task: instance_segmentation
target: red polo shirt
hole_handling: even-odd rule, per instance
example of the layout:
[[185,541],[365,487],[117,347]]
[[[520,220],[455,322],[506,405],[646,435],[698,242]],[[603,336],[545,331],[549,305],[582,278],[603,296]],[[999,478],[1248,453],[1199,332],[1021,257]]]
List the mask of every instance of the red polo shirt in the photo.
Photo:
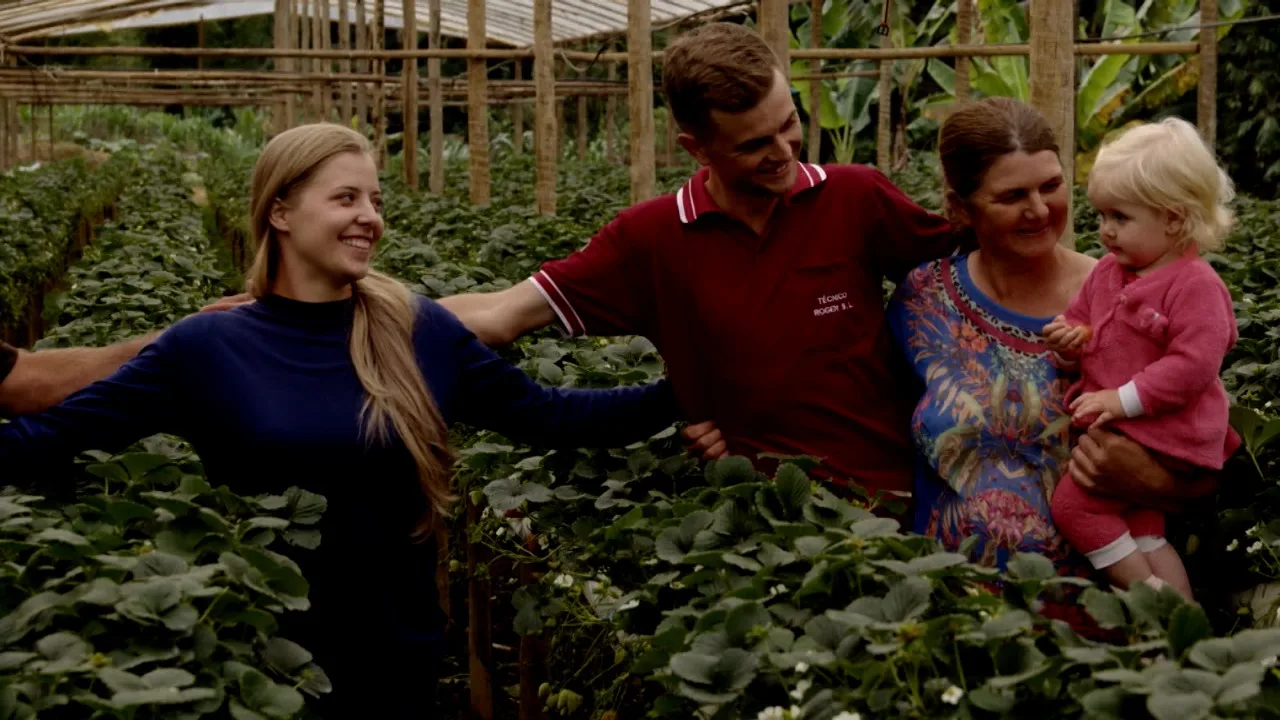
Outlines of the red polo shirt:
[[703,168],[677,192],[626,209],[599,232],[583,250],[547,264],[531,279],[573,336],[634,334],[648,337],[660,351],[685,416],[693,421],[713,420],[724,433],[730,452],[754,457],[761,452],[816,455],[824,460],[826,474],[837,482],[851,479],[869,490],[910,491],[912,455],[909,424],[914,402],[884,318],[882,278],[897,279],[919,264],[950,253],[953,241],[947,221],[920,208],[874,169],[864,166],[799,165],[796,184],[779,204],[764,237],[720,211],[704,186],[709,172]]

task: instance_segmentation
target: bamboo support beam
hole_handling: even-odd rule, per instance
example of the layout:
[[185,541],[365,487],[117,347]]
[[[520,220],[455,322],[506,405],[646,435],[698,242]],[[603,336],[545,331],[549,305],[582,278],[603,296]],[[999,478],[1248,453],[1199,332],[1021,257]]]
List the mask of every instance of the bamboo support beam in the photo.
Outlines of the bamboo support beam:
[[[379,168],[385,167],[387,152],[386,141],[387,119],[385,94],[381,89],[374,97],[373,117],[374,131],[374,145]],[[373,52],[381,51],[385,42],[385,0],[375,0],[372,28],[371,48]],[[374,73],[381,76],[386,74],[385,60],[378,59],[373,62]]]
[[[808,162],[817,165],[820,161],[821,139],[821,97],[822,85],[821,76],[822,60],[814,58],[810,60],[809,96],[810,104],[808,136]],[[810,48],[821,48],[823,42],[822,20],[824,0],[811,0],[810,13]],[[800,78],[793,77],[793,81]]]
[[628,0],[628,54],[629,110],[631,132],[630,143],[631,164],[630,168],[632,205],[652,198],[655,194],[656,178],[653,117],[653,88],[652,83],[653,61],[649,0]]
[[791,56],[790,51],[789,0],[759,0],[757,7],[757,24],[765,41],[773,51],[778,60],[784,77],[789,77]]
[[1217,91],[1218,41],[1216,27],[1203,27],[1218,22],[1218,0],[1200,0],[1200,26],[1199,74],[1197,92],[1197,122],[1200,133],[1207,144],[1212,148],[1216,146],[1217,112]]
[[[327,18],[322,18],[322,4],[326,0],[311,0],[310,7],[311,17],[312,47],[324,51],[328,51],[326,39],[322,35],[323,30],[327,28]],[[323,83],[318,82],[314,85],[313,96],[314,111],[318,122],[329,121]],[[313,61],[311,71],[317,76],[323,76],[323,61],[321,57],[315,57]]]
[[[349,19],[349,0],[338,0],[339,22],[338,26],[340,50],[348,52],[351,48],[351,29]],[[350,127],[353,119],[353,101],[354,85],[345,82],[340,88],[340,118],[343,125]],[[342,59],[339,65],[339,74],[348,75],[352,73],[352,61],[348,59]]]
[[[419,186],[418,163],[418,70],[416,59],[406,59],[402,73],[403,90],[402,95],[402,120],[403,124],[402,159],[402,168],[405,182],[411,190],[416,191]],[[402,41],[405,50],[416,49],[418,37],[416,17],[416,0],[402,0],[403,16]]]
[[[12,45],[5,47],[5,51],[24,56],[178,57],[256,58],[275,57],[390,60],[411,57],[419,58],[511,60],[532,57],[532,49],[494,49],[474,50],[458,48],[420,49],[413,51],[378,50],[336,50],[253,48],[204,48],[142,47],[53,47]],[[788,51],[791,60],[879,60],[884,59],[901,60],[957,57],[1030,56],[1030,44],[999,44],[992,45],[909,47],[888,49],[870,48],[801,48]],[[1084,56],[1177,54],[1195,54],[1199,52],[1199,42],[1113,43],[1081,43],[1074,46],[1075,54]],[[631,52],[599,53],[562,50],[559,55],[569,61],[622,62],[631,60]],[[650,53],[649,64],[662,63],[662,51]]]
[[[1075,132],[1074,125],[1075,82],[1076,78],[1074,55],[1072,51],[1075,24],[1073,3],[1067,2],[1036,2],[1029,5],[1031,46],[1029,87],[1031,104],[1044,114],[1060,145],[1060,158],[1069,190],[1074,177]],[[1060,242],[1067,247],[1074,247],[1072,228],[1068,225]],[[1071,217],[1071,201],[1069,192],[1067,217]]]
[[[490,204],[490,183],[489,136],[487,98],[487,60],[482,57],[473,57],[468,60],[469,105],[468,110],[468,138],[470,177],[470,198],[473,205],[486,206]],[[485,0],[468,0],[467,12],[468,42],[468,50],[483,50],[486,45],[486,9]]]
[[551,0],[534,0],[534,63],[535,107],[534,130],[536,174],[535,202],[537,211],[543,215],[554,215],[556,211],[556,176],[557,146],[554,103],[555,90]]
[[[516,102],[511,105],[512,135],[512,154],[516,157],[521,157],[523,153],[524,108],[522,103]],[[523,60],[514,60],[513,77],[518,81],[523,79]]]
[[[878,110],[877,121],[876,161],[878,169],[883,173],[888,174],[892,171],[892,132],[891,123],[892,119],[893,61],[888,59],[881,59],[879,67],[878,94],[877,106]],[[892,49],[892,34],[881,35],[881,49]],[[890,3],[890,10],[886,11],[886,22],[888,19],[888,13],[893,11]]]
[[578,158],[580,162],[585,162],[587,157],[588,141],[588,128],[587,123],[588,103],[588,99],[586,95],[577,95],[577,146]]
[[[365,82],[358,82],[356,96],[356,113],[359,118],[359,130],[363,133],[367,133],[369,128],[369,85]],[[368,33],[368,25],[366,17],[366,0],[356,0],[356,50],[361,51],[367,50],[369,40]],[[371,74],[368,60],[357,60],[355,70],[361,74]]]
[[[606,99],[605,128],[606,158],[609,163],[617,162],[616,143],[616,127],[617,97],[613,94],[609,94]],[[607,80],[612,83],[616,78],[617,68],[616,63],[610,62],[607,66]]]
[[[441,79],[441,62],[439,58],[428,58],[428,65],[429,147],[429,172],[428,187],[431,193],[443,194],[444,184],[443,143],[444,138],[443,117],[443,97]],[[441,43],[441,10],[442,0],[430,0],[429,47],[438,48]]]
[[[320,90],[322,94],[322,117],[325,122],[331,122],[333,117],[333,101],[332,94],[326,91],[328,87],[328,78],[333,73],[332,60],[321,59],[321,74],[326,77],[325,84],[321,86]],[[332,41],[330,29],[330,0],[320,0],[320,17],[321,47],[326,50],[330,50]]]
[[[957,44],[963,46],[969,45],[972,39],[973,21],[973,0],[957,0],[957,17],[956,22]],[[956,57],[955,63],[954,93],[957,105],[965,103],[970,99],[970,59],[966,57]]]
[[[290,48],[292,41],[291,31],[292,27],[292,0],[276,0],[273,22],[273,41],[276,48],[286,49]],[[292,93],[284,93],[284,111],[283,116],[276,119],[275,132],[279,133],[293,126],[295,117],[295,111]],[[281,74],[292,73],[293,58],[278,58],[273,60],[273,68]]]
[[[490,582],[487,576],[487,567],[492,557],[488,550],[480,543],[467,543],[468,595],[468,646],[470,701],[471,717],[487,720],[494,720],[493,683],[491,670],[492,662],[491,619],[489,602],[490,592]],[[480,520],[480,510],[475,504],[467,503],[467,526],[476,526]]]

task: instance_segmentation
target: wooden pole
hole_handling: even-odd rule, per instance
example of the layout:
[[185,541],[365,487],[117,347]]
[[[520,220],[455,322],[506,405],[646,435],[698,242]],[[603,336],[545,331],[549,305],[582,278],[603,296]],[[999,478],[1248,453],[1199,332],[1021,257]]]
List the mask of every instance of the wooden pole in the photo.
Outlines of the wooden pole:
[[[443,114],[443,99],[441,75],[441,62],[439,58],[430,58],[427,62],[428,66],[429,140],[429,191],[439,194],[444,192],[443,143],[444,139]],[[429,47],[438,48],[441,43],[441,11],[442,0],[430,0],[429,11],[430,16],[429,35]]]
[[38,154],[38,124],[37,120],[38,114],[38,106],[32,102],[29,106],[30,129],[29,127],[29,144],[30,162],[36,162]]
[[[470,172],[470,197],[473,205],[486,206],[490,203],[488,111],[487,102],[487,60],[481,58],[468,60],[468,141]],[[467,11],[468,49],[483,49],[486,45],[486,15],[485,0],[468,0]]]
[[631,197],[633,205],[655,197],[656,178],[653,115],[653,92],[652,79],[653,65],[650,8],[650,0],[628,0],[628,69],[630,133],[631,179]]
[[[892,159],[891,110],[892,102],[893,72],[894,65],[892,60],[881,60],[879,68],[876,158],[877,166],[881,172],[887,174],[891,171]],[[887,34],[881,37],[881,48],[892,48],[892,36]]]
[[[10,117],[10,100],[3,96],[0,96],[0,171],[8,170],[11,166],[11,158],[10,129],[9,125]],[[3,64],[4,60],[0,60],[0,64]]]
[[673,166],[675,162],[676,130],[676,121],[673,113],[669,105],[665,109],[664,156],[664,166],[669,167]]
[[535,84],[534,129],[536,172],[536,189],[535,194],[537,211],[543,215],[553,215],[556,211],[556,178],[557,146],[555,118],[554,55],[552,32],[551,0],[534,0],[534,80]]
[[[483,544],[468,542],[467,546],[468,586],[468,625],[470,708],[471,716],[483,720],[494,720],[492,665],[491,620],[489,599],[490,593],[490,583],[486,573],[480,569],[493,558]],[[467,516],[468,526],[476,526],[480,520],[480,509],[474,504],[468,503]],[[542,3],[547,0],[535,0]]]
[[[385,167],[387,150],[386,143],[386,96],[384,81],[380,80],[374,97],[373,119],[374,127],[374,142],[380,168]],[[385,0],[375,0],[373,26],[372,50],[382,50],[385,40]],[[385,77],[386,71],[386,62],[378,59],[374,64],[375,73],[381,77]]]
[[[332,74],[332,59],[321,59],[321,76],[318,87],[321,94],[321,109],[323,122],[331,122],[333,118],[333,105],[332,84],[327,77]],[[320,32],[320,48],[327,51],[331,49],[332,39],[330,17],[330,0],[320,0],[319,28]]]
[[[418,62],[415,58],[404,61],[402,76],[402,110],[403,130],[402,161],[404,180],[409,188],[416,191],[419,186],[418,165]],[[416,15],[416,0],[402,0],[403,16],[402,42],[404,50],[416,49],[418,37]]]
[[[201,49],[205,48],[205,28],[203,15],[201,15],[198,20],[197,27],[197,47]],[[204,70],[204,56],[197,57],[197,70]]]
[[55,158],[54,152],[55,148],[54,115],[54,106],[51,102],[47,107],[48,142],[49,156],[49,161],[52,162]]
[[[616,129],[617,99],[615,95],[609,95],[606,100],[605,126],[606,134],[606,156],[609,163],[617,162]],[[610,62],[607,66],[607,79],[611,82],[616,80],[617,68],[616,63]]]
[[[349,0],[338,0],[339,22],[339,49],[346,51],[351,49],[349,13]],[[339,84],[341,101],[340,106],[341,121],[343,125],[351,127],[353,118],[353,102],[352,95],[355,87],[350,83]],[[340,60],[339,69],[342,74],[349,74],[352,70],[351,60]]]
[[[356,101],[356,113],[359,118],[359,130],[367,134],[369,126],[369,87],[367,83],[361,82],[357,84]],[[366,0],[356,0],[356,48],[362,51],[368,49],[369,41],[369,28],[366,19]],[[370,72],[370,60],[356,60],[356,70],[362,74]]]
[[[1197,101],[1197,119],[1200,132],[1207,144],[1212,148],[1216,146],[1217,109],[1216,104],[1218,54],[1217,27],[1202,27],[1199,36],[1199,71]],[[1200,0],[1200,24],[1203,26],[1218,22],[1218,0]]]
[[[557,139],[559,140],[566,137],[565,105],[566,99],[557,92],[557,99],[555,108],[556,116]],[[558,154],[563,149],[558,142],[556,150]]]
[[[512,152],[515,157],[520,157],[523,153],[524,103],[516,102],[511,105],[512,133]],[[523,80],[523,60],[514,60],[514,80]]]
[[[973,0],[957,0],[957,45],[969,45],[972,39],[973,19]],[[966,57],[956,57],[955,62],[955,69],[954,92],[957,105],[967,103],[970,97],[970,59]]]
[[[1042,112],[1052,128],[1061,148],[1060,158],[1068,188],[1072,185],[1074,177],[1075,134],[1074,130],[1075,66],[1073,47],[1075,21],[1073,3],[1064,1],[1054,2],[1034,2],[1029,5],[1030,20],[1029,27],[1031,44],[1030,65],[1030,103]],[[1074,247],[1072,228],[1069,224],[1061,239],[1063,246]],[[1067,217],[1072,217],[1069,192]]]
[[789,77],[790,71],[790,38],[789,15],[789,0],[759,0],[757,10],[757,19],[762,35],[777,57],[784,77]]
[[[545,677],[546,643],[540,634],[521,635],[519,646],[519,687],[520,693],[519,720],[543,720],[546,716],[543,709],[545,703],[538,695],[538,689]],[[521,586],[530,586],[536,584],[535,574],[538,570],[545,573],[546,567],[540,563],[536,571],[532,563],[523,562],[519,563],[519,582]]]
[[588,141],[588,129],[587,125],[588,103],[587,95],[579,95],[577,99],[577,142],[578,158],[580,162],[585,162],[587,157]]
[[[822,79],[810,79],[810,106],[808,136],[808,161],[813,164],[820,163],[821,137],[821,101]],[[811,0],[810,16],[810,48],[820,48],[823,44],[823,36],[822,21],[824,0]],[[817,75],[821,73],[822,63],[821,59],[811,59],[810,64],[810,74]]]
[[[276,0],[274,9],[273,26],[273,45],[277,48],[285,48],[289,45],[290,14],[291,0]],[[273,128],[277,134],[292,126],[292,94],[284,93],[284,112],[281,117],[277,117]],[[273,67],[277,72],[290,73],[292,60],[287,58],[279,59],[273,59]]]

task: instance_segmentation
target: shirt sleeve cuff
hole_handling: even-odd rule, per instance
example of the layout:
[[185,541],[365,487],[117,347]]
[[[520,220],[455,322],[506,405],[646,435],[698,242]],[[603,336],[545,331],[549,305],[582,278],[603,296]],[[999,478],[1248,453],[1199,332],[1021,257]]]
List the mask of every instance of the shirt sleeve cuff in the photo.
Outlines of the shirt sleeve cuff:
[[1126,416],[1131,418],[1141,416],[1145,413],[1136,384],[1132,381],[1130,381],[1118,389],[1119,399]]

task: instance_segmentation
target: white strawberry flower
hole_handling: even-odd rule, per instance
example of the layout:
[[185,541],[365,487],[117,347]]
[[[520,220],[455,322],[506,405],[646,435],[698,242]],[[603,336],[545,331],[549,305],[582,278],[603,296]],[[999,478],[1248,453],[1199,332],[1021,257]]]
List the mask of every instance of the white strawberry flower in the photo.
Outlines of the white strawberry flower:
[[798,701],[803,700],[813,683],[809,680],[805,679],[799,681],[794,689],[790,693],[792,698]]
[[786,711],[781,707],[777,706],[773,706],[759,712],[757,716],[757,720],[786,720]]
[[795,671],[799,674],[804,674],[810,669],[810,665],[807,662],[801,661],[795,665]]
[[947,690],[942,693],[941,698],[944,703],[954,705],[958,705],[965,692],[959,687],[952,685]]
[[569,588],[573,587],[574,583],[573,577],[567,574],[559,574],[552,583],[556,586],[563,588]]
[[1239,539],[1234,539],[1226,546],[1226,551],[1231,552],[1236,550],[1239,546]]
[[844,711],[835,716],[832,720],[861,720],[860,714],[856,712]]

